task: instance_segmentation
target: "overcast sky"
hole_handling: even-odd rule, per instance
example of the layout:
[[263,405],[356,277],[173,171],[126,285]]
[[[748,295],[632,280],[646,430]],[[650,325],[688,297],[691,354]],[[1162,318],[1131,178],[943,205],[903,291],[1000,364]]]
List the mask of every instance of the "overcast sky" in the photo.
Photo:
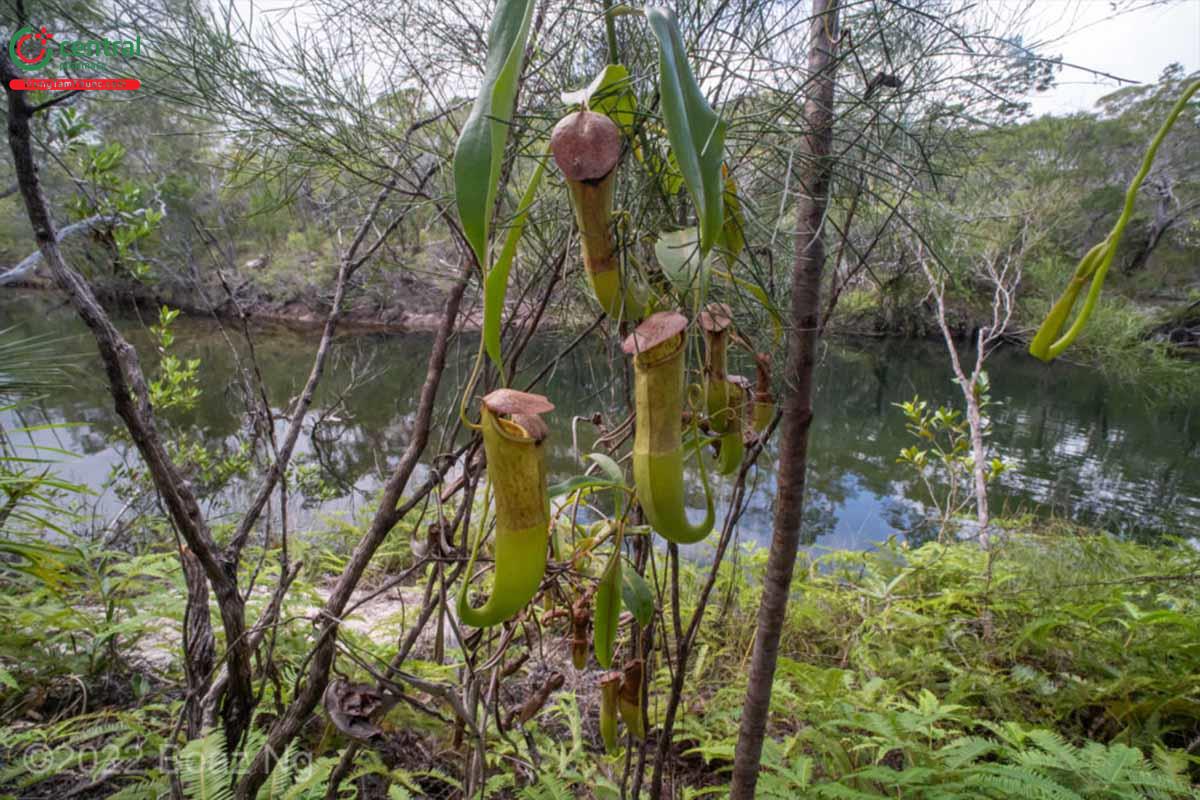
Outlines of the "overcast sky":
[[[1061,55],[1065,64],[1074,64],[1137,82],[1155,82],[1165,66],[1178,61],[1189,73],[1200,69],[1200,0],[1116,0],[1122,11],[1114,11],[1112,0],[1036,0],[1032,11],[1025,11],[1030,0],[980,0],[990,13],[1005,17],[1007,3],[1023,17],[1024,42],[1047,55]],[[1058,85],[1049,92],[1030,95],[1034,115],[1094,110],[1095,101],[1124,84],[1064,65],[1057,77]],[[315,24],[311,0],[233,0],[243,15],[287,23],[282,27],[285,38],[290,25],[305,27]],[[635,0],[636,6],[653,0]]]
[[[1064,62],[1076,64],[1140,82],[1154,82],[1168,64],[1179,61],[1189,73],[1200,68],[1200,0],[1179,0],[1171,5],[1146,7],[1114,16],[1109,0],[1043,0],[1035,38],[1048,42],[1047,52],[1062,55]],[[1102,79],[1082,71],[1064,67],[1055,90],[1032,96],[1034,114],[1063,113],[1092,110],[1096,100],[1121,85],[1114,81]]]

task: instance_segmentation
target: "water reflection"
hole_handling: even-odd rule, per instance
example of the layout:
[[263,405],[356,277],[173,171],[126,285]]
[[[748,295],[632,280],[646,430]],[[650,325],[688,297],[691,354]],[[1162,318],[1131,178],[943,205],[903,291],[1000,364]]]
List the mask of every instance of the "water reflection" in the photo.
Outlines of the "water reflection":
[[[997,354],[990,365],[995,449],[1012,466],[993,493],[995,511],[1051,514],[1086,521],[1129,536],[1194,535],[1200,530],[1200,431],[1196,408],[1148,409],[1142,397],[1087,370],[1065,364],[1046,366],[1015,350]],[[819,367],[806,518],[810,540],[829,547],[863,547],[894,534],[925,531],[924,487],[895,462],[900,449],[912,443],[895,403],[918,394],[934,403],[956,401],[942,349],[934,343],[836,341],[825,345]],[[430,337],[347,336],[340,339],[297,453],[298,462],[325,476],[325,499],[297,494],[290,509],[293,521],[314,525],[328,513],[352,513],[371,504],[371,495],[402,453],[411,432]],[[37,440],[79,454],[61,466],[68,478],[99,489],[115,466],[138,463],[119,436],[120,427],[98,369],[82,368],[75,384],[38,401],[36,411],[48,420],[77,425],[37,434]],[[204,321],[181,321],[177,338],[182,356],[201,358],[204,396],[195,410],[169,415],[172,423],[208,444],[233,449],[244,432],[243,401],[236,377],[248,354],[234,335]],[[571,437],[572,418],[602,411],[610,421],[624,405],[618,375],[625,361],[612,344],[596,338],[562,360],[540,388],[556,402],[548,458],[553,481],[578,473]],[[314,336],[274,328],[256,337],[256,356],[276,415],[301,391],[315,346]],[[95,363],[94,348],[75,318],[50,295],[6,292],[0,299],[0,322],[28,335],[56,333],[90,365]],[[775,449],[769,448],[753,477],[753,493],[739,529],[743,538],[764,542],[770,537]],[[454,343],[442,391],[436,445],[458,412],[454,392],[475,357],[475,339],[464,336]],[[245,486],[207,501],[217,520],[231,516],[244,500]],[[541,365],[567,341],[546,335],[526,354],[524,363]],[[586,452],[596,434],[590,423],[580,423],[578,445]],[[137,319],[123,321],[135,344],[148,343]],[[123,500],[108,493],[97,498],[98,509],[111,513]],[[689,471],[697,514],[702,503],[698,472]],[[734,364],[730,370],[753,374],[752,364]],[[144,361],[153,367],[152,349],[140,346]],[[10,414],[0,419],[8,428],[17,423]]]

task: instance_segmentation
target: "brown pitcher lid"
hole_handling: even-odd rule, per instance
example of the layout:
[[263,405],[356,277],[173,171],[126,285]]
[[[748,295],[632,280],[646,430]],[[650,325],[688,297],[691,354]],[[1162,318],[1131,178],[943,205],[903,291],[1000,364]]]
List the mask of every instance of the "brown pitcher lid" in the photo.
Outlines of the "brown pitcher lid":
[[699,323],[701,328],[710,333],[719,333],[729,328],[733,323],[732,311],[726,303],[710,303],[699,316]]
[[550,146],[555,162],[566,178],[575,181],[596,180],[602,178],[613,170],[619,160],[621,144],[620,131],[614,122],[605,115],[589,111],[579,111],[568,115],[558,122],[551,135]]
[[654,314],[644,320],[623,342],[622,349],[626,354],[633,355],[650,349],[665,342],[684,331],[688,325],[688,320],[684,315],[676,311],[662,311]]
[[535,415],[550,412],[556,407],[544,396],[511,389],[498,389],[483,397],[482,401],[493,414],[522,415]]

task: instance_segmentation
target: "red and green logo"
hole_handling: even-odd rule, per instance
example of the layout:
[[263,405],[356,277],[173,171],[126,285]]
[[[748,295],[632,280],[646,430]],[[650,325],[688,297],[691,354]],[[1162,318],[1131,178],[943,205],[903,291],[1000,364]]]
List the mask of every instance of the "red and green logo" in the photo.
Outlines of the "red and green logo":
[[53,49],[49,46],[53,37],[43,25],[39,30],[26,26],[16,31],[10,39],[9,51],[12,62],[23,71],[32,71],[40,69],[52,62],[53,58]]
[[140,80],[132,78],[100,77],[142,55],[142,42],[139,34],[132,39],[112,39],[96,37],[71,40],[49,33],[45,27],[24,26],[10,37],[9,54],[12,63],[24,73],[29,73],[54,65],[64,77],[47,76],[12,78],[8,87],[15,90],[40,91],[127,90],[140,88]]

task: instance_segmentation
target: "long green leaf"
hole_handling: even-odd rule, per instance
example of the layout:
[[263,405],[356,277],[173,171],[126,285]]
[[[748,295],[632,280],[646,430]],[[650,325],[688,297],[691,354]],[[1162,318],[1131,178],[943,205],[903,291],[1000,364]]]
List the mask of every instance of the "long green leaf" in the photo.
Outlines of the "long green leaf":
[[529,210],[541,181],[544,170],[545,159],[541,158],[519,202],[516,214],[506,235],[504,244],[496,261],[487,273],[484,296],[483,336],[487,353],[500,371],[503,382],[507,385],[501,354],[501,323],[510,272],[518,244],[524,230]]
[[582,475],[573,477],[548,487],[548,496],[552,499],[581,490],[624,489],[625,483],[605,478]]
[[745,218],[741,208],[736,181],[723,164],[724,188],[723,200],[724,206],[723,226],[719,237],[718,246],[731,269],[745,245]]
[[611,481],[624,483],[624,475],[620,466],[616,461],[606,454],[598,452],[587,453],[587,458],[595,463],[605,474]]
[[490,216],[495,203],[502,161],[534,5],[533,0],[499,0],[489,31],[488,52],[481,90],[463,127],[454,155],[454,173],[456,202],[464,233],[482,269],[487,269]]
[[622,573],[621,536],[618,530],[613,552],[604,570],[597,590],[594,608],[593,629],[594,652],[598,663],[606,669],[611,668],[614,647],[619,621],[622,599]]
[[622,592],[624,604],[633,614],[639,625],[645,626],[649,624],[654,611],[654,595],[643,577],[632,570],[623,571],[622,578]]
[[660,90],[664,117],[671,146],[696,208],[699,223],[701,252],[706,255],[716,242],[721,232],[723,223],[723,185],[721,172],[726,125],[707,102],[688,63],[679,27],[673,12],[667,7],[654,6],[645,8],[646,17],[658,42],[660,58]]

